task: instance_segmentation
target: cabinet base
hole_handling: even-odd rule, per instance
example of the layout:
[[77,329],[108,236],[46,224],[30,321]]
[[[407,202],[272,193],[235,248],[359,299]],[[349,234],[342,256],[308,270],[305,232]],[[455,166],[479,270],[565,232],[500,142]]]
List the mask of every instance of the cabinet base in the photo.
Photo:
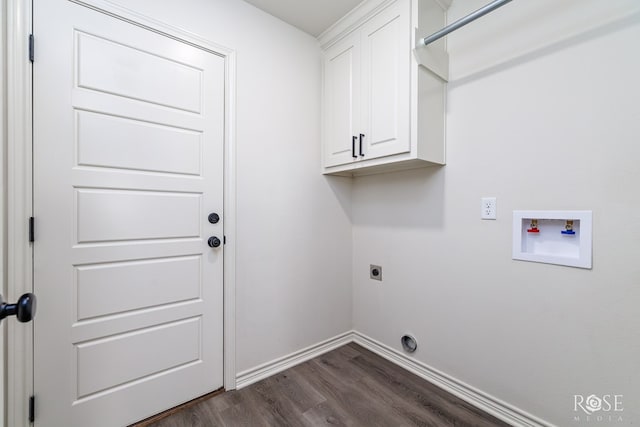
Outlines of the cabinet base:
[[330,168],[323,168],[323,174],[328,175],[332,175],[352,177],[362,176],[406,170],[427,167],[444,166],[444,163],[438,163],[421,159],[414,159],[396,160],[392,162],[382,163],[375,165],[371,165],[369,164],[360,168],[353,168],[353,165],[338,166]]

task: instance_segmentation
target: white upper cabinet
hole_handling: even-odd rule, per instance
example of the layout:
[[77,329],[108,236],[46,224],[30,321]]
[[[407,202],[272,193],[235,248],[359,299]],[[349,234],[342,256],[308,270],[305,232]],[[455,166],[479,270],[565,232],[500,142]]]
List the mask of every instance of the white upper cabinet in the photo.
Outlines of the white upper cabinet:
[[400,8],[400,2],[395,2],[363,25],[361,32],[362,50],[361,58],[362,68],[361,73],[362,83],[360,132],[364,133],[363,159],[371,159],[410,151],[409,130],[409,112],[410,68],[411,50],[408,45],[410,41],[409,20],[409,10]]
[[[444,11],[437,0],[397,0],[393,1],[371,0],[360,5],[320,37],[324,52],[323,131],[323,174],[361,175],[444,163],[444,109],[445,81],[418,64],[412,53],[415,46],[415,31],[423,21],[431,26],[436,22],[444,24]],[[416,121],[429,114],[427,129]],[[444,51],[444,43],[435,48]]]
[[356,158],[355,147],[352,139],[360,129],[360,59],[361,55],[359,32],[345,38],[327,50],[325,58],[325,79],[324,118],[326,136],[325,157],[325,165],[330,166],[342,165],[350,162]]

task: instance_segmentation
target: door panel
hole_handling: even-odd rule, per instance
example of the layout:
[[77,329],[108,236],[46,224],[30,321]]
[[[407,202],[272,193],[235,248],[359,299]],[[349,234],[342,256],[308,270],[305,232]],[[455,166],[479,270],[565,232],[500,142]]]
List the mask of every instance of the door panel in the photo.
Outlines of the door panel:
[[66,0],[35,1],[34,27],[38,48],[34,69],[34,213],[37,231],[34,246],[34,288],[39,298],[39,311],[34,323],[34,387],[37,398],[36,426],[125,426],[223,386],[222,333],[222,285],[223,247],[211,250],[206,243],[210,235],[223,236],[224,221],[211,225],[206,218],[211,211],[223,214],[224,58]]
[[167,57],[165,53],[153,53],[134,47],[127,39],[121,44],[110,36],[102,37],[75,30],[74,34],[75,38],[75,59],[77,63],[77,87],[99,91],[197,113],[201,111],[202,77],[202,70],[182,63],[175,59]]
[[324,116],[325,123],[324,148],[325,166],[334,166],[352,162],[355,160],[352,155],[352,137],[359,133],[360,107],[360,40],[358,32],[328,49],[325,55],[325,74],[324,103],[325,107]]
[[[77,361],[76,380],[77,388],[76,399],[81,399],[99,392],[109,391],[115,387],[154,374],[191,363],[196,363],[201,359],[200,348],[200,335],[201,321],[200,317],[188,319],[80,343],[75,345]],[[167,343],[171,343],[173,351],[166,351]]]
[[115,189],[75,188],[76,208],[74,212],[77,232],[77,243],[92,243],[118,241],[128,241],[152,239],[198,237],[200,233],[200,221],[202,193],[189,194],[174,192],[142,191]]
[[[201,285],[200,274],[202,261],[200,256],[187,256],[147,260],[83,265],[75,268],[75,293],[77,312],[76,321],[87,320],[109,315],[133,311],[201,298]],[[174,285],[182,282],[181,286]]]
[[410,59],[410,41],[408,8],[402,8],[400,2],[396,2],[377,15],[364,25],[362,31],[362,56],[363,102],[362,121],[365,132],[365,159],[397,154],[410,151],[409,93]]
[[[199,176],[201,172],[202,136],[200,132],[120,117],[86,111],[78,110],[76,119],[78,150],[78,165],[145,171],[183,174]],[[167,157],[150,156],[149,154],[156,150],[167,153]],[[108,134],[100,130],[109,128]]]

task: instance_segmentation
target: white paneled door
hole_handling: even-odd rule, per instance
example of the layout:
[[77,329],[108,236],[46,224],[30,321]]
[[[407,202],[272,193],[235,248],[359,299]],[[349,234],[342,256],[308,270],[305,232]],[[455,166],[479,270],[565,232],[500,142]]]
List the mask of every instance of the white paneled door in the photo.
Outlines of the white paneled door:
[[[34,288],[40,302],[34,324],[34,387],[36,399],[36,426],[92,427],[128,425],[223,386],[223,244],[209,248],[208,239],[214,235],[223,240],[223,164],[225,59],[205,50],[68,0],[36,0],[34,7],[35,60],[34,65],[34,213],[35,219]],[[208,219],[211,212],[220,215],[217,223]]]

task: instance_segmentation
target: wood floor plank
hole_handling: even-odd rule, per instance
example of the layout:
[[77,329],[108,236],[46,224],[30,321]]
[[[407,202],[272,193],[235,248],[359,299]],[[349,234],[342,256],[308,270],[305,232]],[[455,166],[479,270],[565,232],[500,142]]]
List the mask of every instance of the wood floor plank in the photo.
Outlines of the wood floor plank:
[[268,379],[255,384],[254,386],[248,389],[245,393],[253,403],[256,410],[267,425],[288,427],[299,426],[302,422],[302,414],[297,409],[291,400],[284,395],[277,392]]
[[351,423],[348,424],[346,419],[341,416],[333,405],[326,401],[310,409],[303,414],[308,424],[312,426],[333,426],[346,427],[352,425]]
[[359,366],[373,377],[390,387],[396,394],[411,401],[416,405],[429,408],[435,413],[440,413],[443,419],[456,419],[459,425],[494,425],[509,426],[487,414],[475,407],[428,382],[396,365],[363,348],[360,356],[352,359],[351,362]]
[[238,407],[231,407],[218,414],[222,421],[222,426],[252,427],[269,427],[269,425],[262,419],[260,414],[252,410]]
[[325,357],[319,357],[315,360],[320,363],[323,368],[331,372],[337,379],[353,386],[361,391],[360,398],[368,401],[384,409],[386,415],[392,414],[394,425],[445,426],[454,424],[446,421],[446,417],[440,417],[421,406],[405,402],[404,397],[400,398],[392,392],[383,378],[382,384],[378,382],[371,376],[370,367],[361,368],[355,361],[362,357],[362,353],[356,350],[349,358],[336,357],[336,353],[325,355]]
[[340,356],[342,355],[333,352],[332,352],[319,356],[310,362],[316,363],[329,372],[330,372],[341,382],[346,385],[354,385],[368,374],[360,369],[354,369],[352,362],[352,358],[346,359]]
[[413,374],[354,343],[350,343],[243,389],[222,394],[196,404],[148,426],[151,427],[175,427],[228,426],[232,427],[293,426],[397,427],[412,426],[444,427],[449,426],[477,427],[509,426],[499,420]]
[[183,409],[182,411],[165,418],[151,425],[155,427],[210,427],[222,424],[216,412],[210,411],[206,403],[200,403],[191,407]]
[[321,378],[318,382],[319,386],[324,394],[331,394],[342,408],[364,425],[375,426],[394,426],[398,425],[399,419],[393,415],[391,407],[376,396],[372,395],[370,390],[362,387],[358,380],[363,379],[358,375],[351,377],[341,375],[349,372],[336,363],[324,363],[319,360],[312,360],[309,364],[310,368],[315,364],[320,369],[315,373]]
[[344,406],[342,402],[334,394],[328,393],[322,393],[322,387],[318,387],[318,384],[314,384],[317,377],[306,375],[305,370],[310,367],[311,362],[306,363],[288,371],[290,376],[297,381],[305,384],[324,396],[324,401],[303,414],[312,426],[319,425],[335,425],[354,426],[358,425],[357,421]]
[[363,386],[369,389],[381,399],[386,402],[399,417],[406,421],[411,425],[424,426],[438,426],[444,427],[456,425],[457,419],[448,415],[435,406],[427,406],[405,398],[405,396],[397,394],[391,387],[370,377],[362,379]]
[[272,376],[264,381],[271,386],[275,394],[279,394],[289,399],[300,413],[303,413],[326,400],[323,395],[316,390],[307,383],[296,380],[296,376],[292,377],[290,372],[288,371]]

